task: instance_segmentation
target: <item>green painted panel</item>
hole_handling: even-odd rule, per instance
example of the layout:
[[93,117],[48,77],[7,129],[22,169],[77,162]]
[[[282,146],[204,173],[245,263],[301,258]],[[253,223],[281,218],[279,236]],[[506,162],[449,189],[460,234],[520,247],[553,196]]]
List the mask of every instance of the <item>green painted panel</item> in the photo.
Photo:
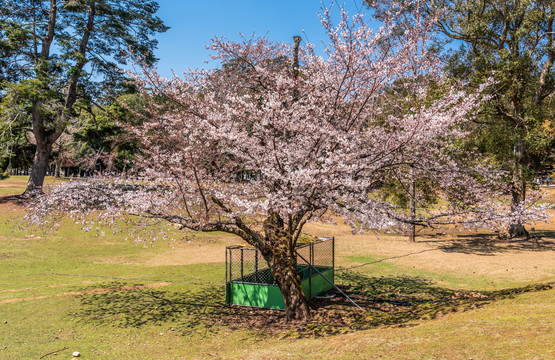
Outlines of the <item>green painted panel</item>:
[[260,307],[284,309],[284,304],[282,295],[278,286],[253,284],[237,283],[231,283],[231,294],[230,299],[232,304]]
[[[307,298],[311,298],[320,294],[333,288],[334,287],[319,274],[315,274],[312,278],[304,280],[302,283]],[[333,283],[334,281],[334,271],[331,269],[323,270],[323,271],[319,269],[325,277]]]
[[[227,285],[226,302],[230,304],[243,305],[258,307],[284,309],[284,301],[278,286],[267,284],[254,284],[233,282]],[[310,272],[307,267],[300,270],[301,282],[306,298],[312,298],[334,287],[318,273],[314,274],[310,279]],[[324,276],[333,282],[334,280],[334,273],[333,269],[327,268],[318,268]]]

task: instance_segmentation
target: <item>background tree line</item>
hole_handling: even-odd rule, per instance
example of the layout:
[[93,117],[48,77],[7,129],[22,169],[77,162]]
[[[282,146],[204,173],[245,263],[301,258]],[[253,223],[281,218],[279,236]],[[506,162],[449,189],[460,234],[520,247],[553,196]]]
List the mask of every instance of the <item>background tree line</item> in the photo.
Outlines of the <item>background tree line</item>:
[[[444,60],[444,70],[452,79],[465,82],[469,89],[475,89],[489,78],[493,79],[496,84],[491,91],[492,99],[481,108],[480,117],[472,122],[471,127],[473,135],[462,147],[474,147],[480,152],[491,156],[501,168],[508,171],[511,175],[505,178],[513,208],[526,200],[527,189],[533,185],[536,177],[552,173],[555,160],[555,99],[553,95],[555,89],[554,64],[555,58],[554,29],[555,11],[552,0],[516,0],[432,0],[425,2],[420,9],[410,9],[406,11],[419,11],[428,16],[441,15],[435,26],[436,37],[435,50],[441,54]],[[418,204],[424,207],[430,202],[430,180],[425,178],[402,181],[390,181],[390,191],[405,206]],[[391,8],[390,2],[367,0],[367,6],[379,16]],[[524,236],[529,235],[523,225],[517,221],[508,229],[511,236]],[[416,190],[412,185],[417,182]]]
[[[84,0],[50,1],[31,0],[27,1],[2,1],[0,9],[0,72],[1,122],[0,169],[32,167],[27,191],[40,190],[47,168],[59,168],[69,159],[87,171],[114,169],[126,171],[138,146],[117,123],[136,120],[128,108],[136,107],[140,100],[125,84],[126,79],[118,69],[127,62],[124,50],[130,49],[150,65],[156,61],[152,53],[156,45],[155,34],[167,29],[155,15],[158,5],[156,1],[137,0],[131,1]],[[430,16],[442,15],[436,26],[436,51],[441,53],[445,62],[444,70],[454,79],[466,81],[469,89],[476,88],[488,78],[494,78],[496,84],[491,101],[482,107],[480,118],[472,122],[473,137],[460,147],[473,147],[495,159],[499,166],[510,172],[506,180],[514,207],[525,199],[528,188],[536,175],[552,171],[555,155],[555,122],[553,118],[555,80],[553,72],[555,49],[553,42],[554,9],[550,1],[432,0],[425,3],[419,11]],[[424,208],[438,200],[432,179],[407,168],[404,175],[390,176],[383,184],[384,196],[396,198],[399,205],[407,207],[416,216],[415,208]],[[389,2],[367,0],[368,8],[378,17],[388,9]],[[523,225],[515,222],[509,230],[512,235],[527,235]],[[403,92],[402,85],[384,97],[394,97]]]
[[[86,145],[93,146],[103,141],[125,152],[119,143],[110,138],[120,131],[114,127],[115,121],[110,125],[98,117],[99,109],[116,117],[119,111],[111,107],[125,91],[125,77],[119,68],[127,63],[127,52],[131,51],[146,63],[153,64],[156,60],[152,52],[156,46],[155,34],[168,29],[155,14],[159,7],[156,1],[144,0],[113,1],[108,0],[9,0],[0,2],[0,93],[2,105],[2,135],[6,137],[3,147],[4,154],[16,148],[24,153],[29,153],[22,146],[29,143],[34,150],[31,172],[26,193],[41,192],[45,174],[54,153],[61,159],[67,148],[62,140],[65,135],[73,134]],[[4,160],[4,167],[11,165],[11,156]],[[93,135],[97,137],[106,137],[105,140],[93,139]]]

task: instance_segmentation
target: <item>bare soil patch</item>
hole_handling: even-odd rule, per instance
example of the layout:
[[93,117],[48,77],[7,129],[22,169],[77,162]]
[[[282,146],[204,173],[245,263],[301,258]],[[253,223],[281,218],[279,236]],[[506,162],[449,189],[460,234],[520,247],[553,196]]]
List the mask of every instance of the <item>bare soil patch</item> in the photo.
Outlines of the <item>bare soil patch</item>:
[[143,265],[152,266],[177,265],[189,265],[193,264],[225,262],[225,246],[242,243],[241,239],[230,236],[220,237],[217,236],[212,238],[206,238],[195,240],[188,240],[172,243],[173,249],[167,252],[154,256],[146,261]]
[[145,285],[131,286],[122,286],[118,288],[100,288],[83,291],[65,292],[52,295],[39,296],[35,297],[17,298],[8,299],[0,301],[0,304],[24,301],[36,300],[56,297],[67,296],[76,296],[88,294],[105,294],[109,292],[116,291],[129,291],[147,289],[156,288],[171,285],[171,283],[167,282],[159,282]]
[[537,223],[533,225],[535,229],[530,239],[511,239],[486,231],[475,233],[461,232],[454,229],[443,234],[425,233],[420,235],[415,243],[409,242],[407,237],[399,234],[374,234],[352,235],[350,227],[339,221],[337,225],[316,223],[308,224],[304,229],[311,234],[321,236],[336,236],[336,264],[346,267],[362,265],[359,261],[353,259],[370,253],[381,261],[386,261],[424,271],[479,276],[487,276],[493,279],[527,282],[550,281],[555,280],[555,226],[552,221],[555,217],[555,210],[549,210],[552,217],[549,223]]
[[[48,288],[55,288],[69,286],[75,286],[75,284],[57,284],[55,285],[48,285],[37,287],[31,287],[16,289],[6,289],[0,290],[0,293],[13,292],[17,292],[35,290],[43,289]],[[95,283],[94,281],[84,281],[79,284],[87,285]]]

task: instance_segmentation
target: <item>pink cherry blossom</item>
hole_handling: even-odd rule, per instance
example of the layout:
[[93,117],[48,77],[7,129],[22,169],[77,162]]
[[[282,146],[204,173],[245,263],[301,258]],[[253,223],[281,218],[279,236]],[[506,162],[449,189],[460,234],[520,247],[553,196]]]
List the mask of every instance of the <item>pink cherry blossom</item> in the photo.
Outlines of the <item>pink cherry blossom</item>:
[[[143,144],[143,153],[132,176],[123,178],[112,176],[64,183],[52,189],[34,205],[27,219],[34,224],[54,224],[62,216],[71,216],[92,230],[97,222],[111,225],[115,230],[129,224],[140,239],[152,239],[159,235],[143,232],[153,223],[163,220],[197,231],[222,231],[235,234],[261,251],[271,268],[284,296],[288,319],[307,318],[308,312],[301,289],[293,284],[295,259],[291,254],[305,223],[312,221],[334,221],[334,217],[342,217],[357,231],[394,229],[402,231],[413,222],[404,209],[378,196],[380,186],[387,177],[408,178],[408,167],[433,180],[447,204],[423,211],[418,224],[437,227],[458,223],[464,228],[503,228],[517,217],[525,222],[546,218],[545,211],[531,201],[512,211],[502,199],[506,191],[500,173],[479,153],[463,150],[458,141],[468,135],[465,125],[487,97],[486,84],[478,93],[468,93],[456,86],[430,105],[425,101],[430,83],[443,84],[439,60],[427,48],[433,23],[417,14],[403,11],[410,1],[400,1],[396,11],[384,14],[381,28],[370,27],[362,13],[351,17],[339,8],[339,24],[333,25],[333,10],[325,9],[321,17],[329,38],[323,52],[317,52],[312,44],[304,42],[299,51],[299,68],[292,66],[293,46],[272,42],[265,37],[244,38],[240,43],[216,37],[210,47],[222,67],[212,70],[191,70],[179,77],[166,79],[147,67],[134,78],[149,104],[143,123],[129,129]],[[383,101],[400,81],[413,96],[413,107],[387,115],[385,107],[397,106]],[[394,99],[405,100],[400,92]]]

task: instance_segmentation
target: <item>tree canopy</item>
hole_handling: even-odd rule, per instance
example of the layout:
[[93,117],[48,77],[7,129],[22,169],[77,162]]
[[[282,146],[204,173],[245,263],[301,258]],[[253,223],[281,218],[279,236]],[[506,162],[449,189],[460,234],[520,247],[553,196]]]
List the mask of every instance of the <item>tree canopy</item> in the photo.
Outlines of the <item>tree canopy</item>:
[[[419,4],[419,11],[437,20],[435,30],[440,36],[449,39],[454,49],[445,52],[445,69],[453,78],[467,82],[469,89],[474,89],[489,78],[493,78],[497,85],[491,89],[492,98],[480,109],[480,117],[470,125],[474,135],[468,140],[482,152],[495,158],[499,164],[512,174],[505,179],[511,190],[513,207],[526,200],[528,183],[551,166],[555,158],[555,128],[553,120],[553,93],[555,89],[555,75],[554,62],[555,58],[554,29],[555,12],[552,1],[507,0],[430,0]],[[510,224],[509,230],[512,235],[518,236],[528,234],[521,223]],[[391,7],[385,2],[367,1],[378,13]]]
[[[217,37],[213,43],[214,57],[223,63],[220,69],[191,71],[182,78],[165,79],[147,66],[135,81],[148,104],[143,122],[128,129],[141,141],[143,148],[132,177],[66,182],[39,199],[29,217],[30,222],[46,224],[62,215],[77,217],[86,227],[98,220],[116,226],[127,218],[141,231],[152,221],[165,220],[185,228],[201,231],[224,231],[238,236],[262,252],[284,297],[288,319],[307,319],[310,315],[296,269],[295,246],[305,224],[310,221],[344,219],[357,231],[369,229],[405,229],[416,222],[439,227],[456,222],[466,227],[499,227],[517,219],[522,222],[538,217],[536,208],[524,203],[511,209],[498,199],[506,189],[499,183],[500,173],[473,149],[463,152],[455,143],[469,134],[464,126],[483,102],[482,93],[486,84],[470,95],[456,85],[440,98],[428,97],[429,83],[442,83],[436,55],[426,48],[434,22],[415,11],[406,11],[408,2],[399,2],[399,8],[382,14],[382,28],[374,32],[361,13],[351,17],[341,9],[339,23],[334,26],[329,8],[322,15],[322,23],[329,37],[323,56],[318,55],[311,44],[300,45],[299,37],[292,46],[262,38],[248,38],[238,43]],[[405,173],[408,166],[434,179],[447,201],[416,219],[378,191],[389,177]],[[396,82],[402,82],[419,101],[404,111],[391,113],[381,100]],[[406,20],[413,26],[404,28],[404,36],[394,36]],[[247,182],[240,175],[244,170],[254,174]]]
[[[0,49],[2,56],[0,75],[4,81],[2,87],[4,96],[2,102],[21,108],[26,115],[26,125],[33,135],[36,146],[36,152],[27,191],[41,190],[46,169],[53,146],[77,115],[77,109],[90,110],[100,98],[117,94],[125,77],[119,67],[127,62],[127,53],[132,52],[146,63],[152,64],[156,59],[152,53],[157,43],[153,36],[168,29],[156,15],[158,7],[157,1],[145,0],[113,1],[109,0],[76,0],[54,1],[32,0],[28,1],[3,1],[0,10]],[[12,121],[9,113],[3,112],[2,122]]]

